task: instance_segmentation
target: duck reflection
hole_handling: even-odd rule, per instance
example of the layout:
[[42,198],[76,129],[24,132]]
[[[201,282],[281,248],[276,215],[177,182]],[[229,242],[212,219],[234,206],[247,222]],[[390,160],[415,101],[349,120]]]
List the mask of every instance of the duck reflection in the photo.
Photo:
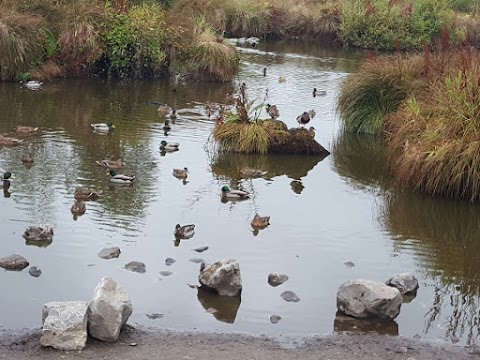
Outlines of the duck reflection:
[[197,298],[200,303],[206,311],[212,314],[217,320],[228,323],[234,323],[241,301],[241,296],[225,296],[219,295],[211,291],[206,290],[202,288],[199,288],[197,294]]
[[341,312],[337,312],[335,318],[333,328],[334,326],[334,332],[338,333],[342,333],[346,332],[351,333],[369,333],[373,332],[382,335],[398,336],[399,332],[398,325],[395,321],[386,321],[378,319],[358,319],[347,315]]

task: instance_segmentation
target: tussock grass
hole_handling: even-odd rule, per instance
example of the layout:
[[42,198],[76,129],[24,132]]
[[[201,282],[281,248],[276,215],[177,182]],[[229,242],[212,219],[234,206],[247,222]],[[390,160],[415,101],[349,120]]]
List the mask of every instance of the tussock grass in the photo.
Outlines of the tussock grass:
[[343,118],[345,131],[370,134],[378,134],[381,130],[385,116],[396,110],[399,105],[411,94],[422,90],[422,83],[418,81],[423,65],[421,58],[411,57],[404,59],[398,54],[387,58],[367,60],[358,72],[349,76],[342,85],[337,108]]
[[480,201],[480,53],[469,48],[458,51],[447,50],[434,54],[430,59],[429,74],[424,80],[428,86],[426,91],[410,97],[396,112],[387,117],[385,121],[388,144],[387,151],[390,167],[399,183],[419,191],[455,198],[463,198],[472,201]]
[[262,121],[261,120],[248,123],[226,122],[215,127],[213,134],[214,138],[219,142],[222,150],[241,153],[253,153],[264,154],[268,153],[270,141],[275,137],[275,130],[268,126],[269,120]]

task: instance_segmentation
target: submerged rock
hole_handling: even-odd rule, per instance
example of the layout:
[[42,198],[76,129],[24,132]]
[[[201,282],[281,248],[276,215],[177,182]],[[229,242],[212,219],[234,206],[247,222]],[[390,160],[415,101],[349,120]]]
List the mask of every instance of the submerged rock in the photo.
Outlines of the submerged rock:
[[242,283],[239,265],[238,261],[231,259],[233,260],[221,260],[209,265],[205,265],[198,278],[201,285],[206,289],[215,291],[220,295],[233,296],[240,295],[242,288]]
[[393,319],[399,314],[401,305],[403,301],[401,293],[398,289],[388,286],[381,282],[365,280],[355,280],[347,282],[340,286],[337,293],[337,306],[338,310],[348,315],[358,318],[376,317],[389,320]]
[[295,302],[295,303],[300,301],[300,299],[294,292],[290,291],[286,291],[282,293],[281,294],[280,296],[287,302]]
[[352,262],[348,261],[344,263],[345,267],[350,268],[354,268],[355,266],[356,265]]
[[398,289],[402,295],[403,295],[415,292],[419,287],[418,281],[413,274],[406,273],[402,273],[396,275],[392,277],[386,281],[386,285],[393,287]]
[[97,286],[94,291],[93,297],[88,308],[88,331],[91,336],[99,340],[109,342],[115,342],[118,338],[120,331],[126,323],[133,310],[133,307],[128,295],[114,280],[108,277],[104,277]]
[[45,242],[52,241],[53,237],[53,230],[51,227],[47,226],[29,226],[25,231],[22,236],[28,241],[34,242],[33,241]]
[[38,267],[35,266],[31,266],[29,270],[29,274],[33,277],[38,277],[40,276],[42,272]]
[[189,260],[190,262],[199,264],[204,263],[204,260],[200,258],[193,258]]
[[142,273],[142,274],[146,272],[146,267],[144,263],[135,261],[131,261],[124,266],[125,268],[126,269],[133,272]]
[[195,251],[201,253],[199,252],[203,252],[209,249],[209,247],[207,246],[203,246],[193,249]]
[[165,261],[165,265],[169,266],[175,263],[176,261],[175,259],[171,258],[166,258]]
[[167,276],[169,276],[173,274],[173,272],[167,271],[160,271],[159,274],[166,277]]
[[103,259],[109,259],[118,258],[121,253],[121,251],[119,247],[111,247],[109,248],[105,248],[101,250],[98,254],[99,257]]
[[23,257],[19,255],[14,254],[1,258],[0,259],[0,267],[5,269],[8,270],[19,271],[29,266],[29,262]]
[[43,306],[42,315],[43,328],[40,340],[40,345],[46,347],[52,347],[61,350],[82,350],[85,346],[87,338],[87,310],[89,303],[86,301],[69,301],[67,302],[52,302],[48,303]]
[[276,324],[281,320],[281,316],[277,315],[274,315],[270,316],[270,321],[272,324]]

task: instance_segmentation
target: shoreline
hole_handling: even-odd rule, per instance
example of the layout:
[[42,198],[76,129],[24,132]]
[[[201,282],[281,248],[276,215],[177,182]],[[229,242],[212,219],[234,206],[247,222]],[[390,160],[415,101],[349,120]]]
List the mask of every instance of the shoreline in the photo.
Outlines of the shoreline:
[[364,359],[375,360],[386,359],[397,360],[404,359],[441,360],[454,358],[458,360],[477,358],[480,354],[480,347],[476,345],[466,346],[406,337],[371,334],[339,334],[309,337],[303,338],[302,342],[294,342],[291,347],[265,336],[253,336],[242,334],[160,330],[139,326],[134,327],[127,325],[122,332],[118,341],[114,343],[106,343],[89,338],[86,347],[81,351],[61,351],[50,348],[43,348],[38,344],[42,329],[26,329],[15,331],[0,329],[0,359],[18,360],[35,359],[116,359],[187,359],[206,360],[217,359],[242,360],[246,359],[281,360],[301,357],[302,360],[334,359],[349,360]]

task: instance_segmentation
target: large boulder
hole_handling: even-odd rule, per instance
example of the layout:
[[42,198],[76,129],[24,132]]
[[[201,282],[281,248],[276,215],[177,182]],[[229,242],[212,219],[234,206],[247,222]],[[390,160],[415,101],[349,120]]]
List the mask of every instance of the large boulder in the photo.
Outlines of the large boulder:
[[386,285],[396,288],[400,291],[402,295],[413,293],[419,288],[418,280],[412,274],[406,273],[403,273],[395,275],[386,281]]
[[85,346],[87,338],[87,311],[89,303],[85,301],[70,301],[68,302],[52,302],[48,303],[43,306],[42,315],[43,328],[40,340],[40,344],[45,347],[49,346],[61,350],[82,350]]
[[112,279],[108,277],[103,277],[95,289],[94,294],[88,309],[88,331],[91,336],[101,341],[114,342],[119,338],[120,331],[127,321],[133,310],[132,304],[127,293]]
[[337,293],[337,307],[339,311],[357,318],[377,317],[383,319],[392,320],[399,314],[401,305],[403,301],[400,291],[395,288],[388,286],[381,282],[365,280],[354,280],[347,282],[340,286]]
[[14,254],[1,258],[0,259],[0,267],[5,269],[8,270],[13,270],[18,271],[22,270],[28,266],[29,266],[29,262],[23,257],[19,255]]
[[240,270],[238,261],[234,260],[221,260],[209,265],[204,266],[198,278],[201,285],[206,289],[215,291],[220,295],[233,296],[240,295],[242,288],[242,284]]

